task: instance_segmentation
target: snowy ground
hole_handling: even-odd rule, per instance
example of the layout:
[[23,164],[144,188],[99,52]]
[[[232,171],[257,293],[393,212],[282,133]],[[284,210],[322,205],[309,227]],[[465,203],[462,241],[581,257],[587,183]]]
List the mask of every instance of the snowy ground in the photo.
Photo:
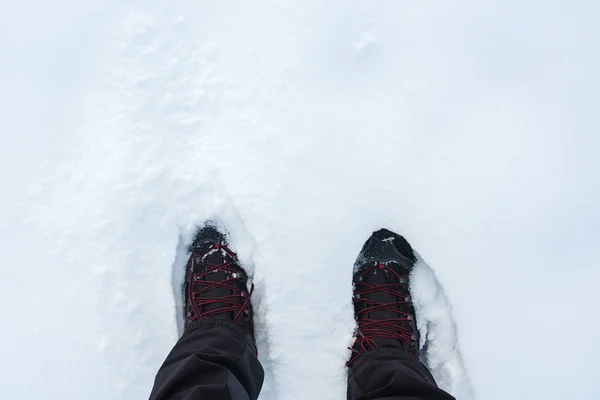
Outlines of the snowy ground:
[[1,388],[4,399],[146,399],[156,370],[177,337],[171,275],[181,228],[212,208],[235,213],[251,243],[239,251],[253,263],[263,288],[260,296],[270,375],[264,399],[344,399],[343,359],[352,324],[350,275],[354,258],[371,231],[384,226],[405,235],[434,270],[452,304],[462,354],[477,400],[600,398],[596,360],[600,358],[598,311],[600,200],[600,131],[598,122],[600,3],[589,0],[453,1],[175,1],[59,0],[44,2],[6,0],[0,7],[0,229]]

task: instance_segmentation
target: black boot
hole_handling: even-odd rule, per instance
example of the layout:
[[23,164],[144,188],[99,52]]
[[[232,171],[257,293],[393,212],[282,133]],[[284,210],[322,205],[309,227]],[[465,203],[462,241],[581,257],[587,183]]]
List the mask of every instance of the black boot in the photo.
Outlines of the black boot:
[[198,231],[189,249],[191,254],[186,267],[184,319],[185,317],[185,331],[172,350],[158,372],[150,398],[152,400],[188,400],[203,399],[226,400],[254,400],[258,398],[264,377],[264,372],[258,359],[254,337],[253,314],[250,299],[253,290],[248,288],[248,276],[239,264],[237,256],[229,247],[224,235],[212,225],[207,225]]
[[419,361],[419,333],[417,329],[415,312],[410,293],[410,273],[414,266],[416,258],[410,244],[401,236],[386,229],[382,229],[373,233],[363,247],[355,264],[354,283],[354,307],[357,324],[351,358],[349,362],[347,400],[454,400],[452,396],[437,387],[435,380],[425,365]]
[[418,359],[419,334],[416,325],[416,318],[409,288],[409,276],[416,260],[410,244],[401,236],[386,229],[382,229],[373,233],[362,248],[355,265],[354,282],[354,304],[355,316],[358,325],[352,350],[353,354],[348,363],[350,367],[364,354],[373,348],[397,348],[408,358]]
[[254,339],[253,312],[250,300],[253,288],[248,289],[248,277],[245,271],[239,264],[237,256],[228,246],[225,235],[220,232],[213,225],[206,225],[197,232],[189,250],[191,254],[186,267],[185,296],[185,332],[193,329],[205,319],[221,319],[235,325]]

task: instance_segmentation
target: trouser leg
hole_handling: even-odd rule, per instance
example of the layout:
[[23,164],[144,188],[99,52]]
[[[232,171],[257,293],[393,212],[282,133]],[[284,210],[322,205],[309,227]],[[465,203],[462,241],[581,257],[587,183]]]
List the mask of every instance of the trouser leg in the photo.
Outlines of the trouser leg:
[[352,400],[453,400],[454,397],[439,389],[434,379],[426,366],[416,360],[403,358],[401,353],[392,349],[380,348],[382,349],[374,349],[363,355],[349,371],[347,399]]
[[196,322],[178,341],[157,373],[149,400],[198,400],[202,399],[229,400],[257,400],[264,378],[264,371],[256,356],[256,350],[253,340],[235,325],[220,319],[207,319]]

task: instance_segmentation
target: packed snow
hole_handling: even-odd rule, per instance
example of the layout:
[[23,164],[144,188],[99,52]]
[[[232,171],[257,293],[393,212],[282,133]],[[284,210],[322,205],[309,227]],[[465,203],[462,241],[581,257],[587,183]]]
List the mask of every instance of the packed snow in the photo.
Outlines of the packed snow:
[[1,386],[4,399],[147,399],[155,374],[177,338],[177,267],[185,255],[186,236],[193,225],[211,215],[227,222],[243,264],[254,271],[257,338],[268,378],[261,399],[345,399],[346,361],[353,328],[351,275],[354,260],[371,231],[384,227],[404,235],[421,256],[413,281],[423,339],[423,357],[441,385],[462,400],[600,398],[596,367],[600,354],[599,294],[600,158],[600,131],[598,122],[600,3],[587,0],[458,1],[375,1],[259,0],[254,2],[71,0],[43,2],[7,0],[0,9],[0,186],[0,238]]

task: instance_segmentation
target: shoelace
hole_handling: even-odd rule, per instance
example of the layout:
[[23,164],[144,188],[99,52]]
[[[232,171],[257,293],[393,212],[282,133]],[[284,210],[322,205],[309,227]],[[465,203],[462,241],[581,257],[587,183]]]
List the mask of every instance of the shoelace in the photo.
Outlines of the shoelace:
[[[360,274],[359,280],[364,289],[356,292],[354,302],[365,302],[369,306],[357,312],[356,316],[358,323],[356,334],[358,343],[356,341],[351,349],[353,355],[346,365],[352,366],[356,360],[368,350],[379,347],[373,338],[377,337],[395,339],[408,344],[416,358],[417,352],[415,345],[416,337],[412,332],[404,327],[404,323],[413,321],[412,315],[401,310],[402,305],[410,304],[410,297],[398,291],[400,289],[406,289],[409,277],[400,275],[393,269],[382,263],[368,268]],[[372,273],[376,270],[386,270],[398,278],[398,283],[390,284],[374,284],[361,281],[363,277]],[[380,320],[368,319],[360,319],[361,315],[376,311],[389,311],[400,314],[405,317]],[[396,302],[379,302],[364,297],[372,292],[385,292],[402,299]]]
[[[218,243],[216,243],[203,253],[193,251],[188,262],[187,268],[193,268],[197,265],[205,267],[206,271],[202,273],[191,273],[188,283],[188,302],[192,307],[194,314],[188,318],[188,324],[198,319],[204,319],[224,313],[231,312],[235,313],[233,323],[237,323],[244,315],[248,315],[248,310],[254,287],[252,284],[249,294],[247,291],[236,286],[233,282],[240,280],[238,277],[239,271],[230,267],[236,264],[236,254],[227,247]],[[231,261],[218,264],[211,264],[200,262],[204,257],[214,250],[220,250],[224,251],[232,257]],[[231,277],[225,279],[220,281],[210,281],[202,280],[205,276],[215,271],[218,270],[231,273]],[[232,294],[228,296],[221,296],[216,298],[202,297],[205,293],[218,288],[230,290]],[[218,303],[226,305],[216,309],[201,313],[199,308]],[[194,284],[201,284],[201,289],[194,291]],[[240,299],[245,300],[240,303]],[[244,279],[244,287],[246,282]]]

